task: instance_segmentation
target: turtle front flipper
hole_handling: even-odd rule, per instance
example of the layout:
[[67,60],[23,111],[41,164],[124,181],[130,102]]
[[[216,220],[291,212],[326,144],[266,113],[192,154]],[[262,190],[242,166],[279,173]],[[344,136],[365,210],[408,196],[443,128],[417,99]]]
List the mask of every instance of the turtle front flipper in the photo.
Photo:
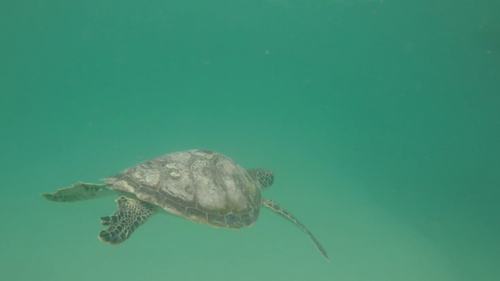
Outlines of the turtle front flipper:
[[135,199],[129,198],[122,196],[114,201],[117,203],[118,209],[113,215],[99,218],[101,219],[101,225],[109,226],[107,228],[99,232],[98,237],[101,241],[112,245],[116,245],[121,243],[128,239],[134,230],[144,223],[157,212],[157,208],[151,204]]
[[43,193],[40,195],[49,201],[60,202],[72,202],[92,199],[104,197],[110,195],[115,194],[115,192],[107,188],[111,184],[97,184],[79,182],[69,187],[59,189],[55,192],[51,193]]
[[262,198],[262,205],[271,209],[274,211],[279,213],[287,218],[293,222],[306,233],[319,251],[323,257],[329,260],[328,256],[325,250],[321,245],[319,242],[313,235],[295,216],[285,209],[285,208],[274,201],[270,199],[266,198]]

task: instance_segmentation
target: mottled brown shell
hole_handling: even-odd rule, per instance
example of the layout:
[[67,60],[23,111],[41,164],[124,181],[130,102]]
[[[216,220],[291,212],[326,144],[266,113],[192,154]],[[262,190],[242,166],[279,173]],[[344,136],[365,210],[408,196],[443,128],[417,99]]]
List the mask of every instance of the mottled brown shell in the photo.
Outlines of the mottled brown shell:
[[160,206],[167,211],[173,214],[186,217],[190,220],[200,223],[205,223],[215,227],[221,227],[238,228],[251,225],[257,220],[261,203],[260,193],[257,185],[248,173],[233,160],[216,152],[204,150],[189,150],[164,155],[159,157],[142,162],[109,177],[102,179],[105,183],[112,184],[111,189],[116,189],[134,194],[141,200]]

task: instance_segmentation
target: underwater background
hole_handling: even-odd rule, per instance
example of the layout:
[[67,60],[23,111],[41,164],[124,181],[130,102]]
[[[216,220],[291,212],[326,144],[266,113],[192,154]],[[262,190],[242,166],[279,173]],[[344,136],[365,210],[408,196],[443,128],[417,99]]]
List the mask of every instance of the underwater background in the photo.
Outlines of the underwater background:
[[[364,0],[150,1],[24,1],[2,0],[0,8],[0,280],[123,280],[303,280],[424,281],[498,280],[500,269],[499,217],[500,179],[500,2],[463,0],[377,1]],[[113,197],[70,203],[55,203],[44,200],[40,195],[82,181],[100,184],[100,179],[144,160],[172,152],[196,148],[214,150],[230,157],[246,168],[260,167],[275,171],[275,184],[261,194],[285,206],[305,224],[327,250],[331,261],[326,261],[300,229],[266,208],[252,227],[236,230],[218,229],[171,216],[155,215],[122,244],[114,247],[98,241],[99,217],[112,214],[117,208]]]

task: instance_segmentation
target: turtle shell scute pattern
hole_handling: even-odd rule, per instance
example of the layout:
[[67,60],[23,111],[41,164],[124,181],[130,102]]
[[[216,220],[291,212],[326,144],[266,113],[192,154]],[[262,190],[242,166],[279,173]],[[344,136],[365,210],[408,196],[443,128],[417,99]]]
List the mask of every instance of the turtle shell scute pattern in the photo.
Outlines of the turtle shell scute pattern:
[[204,150],[189,150],[168,154],[139,163],[116,174],[103,179],[106,183],[113,184],[112,188],[135,194],[138,199],[160,206],[167,211],[173,214],[185,217],[195,222],[208,224],[215,227],[239,228],[252,225],[258,218],[261,202],[259,189],[248,173],[232,159],[216,152]]

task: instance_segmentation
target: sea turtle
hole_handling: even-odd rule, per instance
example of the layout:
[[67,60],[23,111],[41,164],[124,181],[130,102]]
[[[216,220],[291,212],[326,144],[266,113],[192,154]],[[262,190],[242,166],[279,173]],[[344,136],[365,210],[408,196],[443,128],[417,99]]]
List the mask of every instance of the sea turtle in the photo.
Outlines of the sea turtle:
[[293,215],[273,200],[261,197],[260,192],[273,184],[274,178],[273,172],[262,169],[244,169],[230,158],[214,151],[202,150],[188,150],[168,154],[139,163],[118,173],[102,179],[106,184],[96,184],[79,182],[69,187],[59,189],[53,193],[42,193],[41,196],[50,201],[61,202],[71,202],[99,198],[111,195],[119,196],[116,200],[118,210],[109,216],[101,217],[101,224],[108,227],[98,233],[98,237],[101,241],[114,245],[122,243],[141,225],[157,212],[166,212],[215,227],[224,227],[235,229],[251,225],[257,220],[261,206],[267,207],[291,220],[306,233],[323,256],[328,260],[327,253],[310,231]]

